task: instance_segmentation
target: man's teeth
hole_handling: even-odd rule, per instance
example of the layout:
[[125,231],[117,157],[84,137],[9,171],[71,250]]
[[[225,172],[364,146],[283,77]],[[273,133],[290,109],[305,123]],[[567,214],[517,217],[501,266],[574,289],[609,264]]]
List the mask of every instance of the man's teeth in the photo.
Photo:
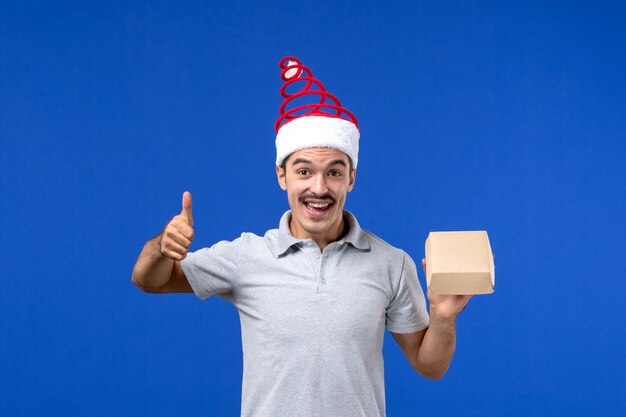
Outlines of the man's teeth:
[[308,205],[314,208],[322,209],[328,207],[329,203],[315,203],[309,202]]

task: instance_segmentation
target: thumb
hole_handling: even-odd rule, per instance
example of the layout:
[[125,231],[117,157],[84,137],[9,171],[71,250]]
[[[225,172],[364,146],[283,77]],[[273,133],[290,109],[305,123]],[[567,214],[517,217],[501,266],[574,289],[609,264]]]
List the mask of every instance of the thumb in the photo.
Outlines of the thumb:
[[182,199],[182,208],[181,215],[186,218],[187,222],[190,226],[193,226],[192,205],[192,197],[190,192],[186,190],[183,194]]

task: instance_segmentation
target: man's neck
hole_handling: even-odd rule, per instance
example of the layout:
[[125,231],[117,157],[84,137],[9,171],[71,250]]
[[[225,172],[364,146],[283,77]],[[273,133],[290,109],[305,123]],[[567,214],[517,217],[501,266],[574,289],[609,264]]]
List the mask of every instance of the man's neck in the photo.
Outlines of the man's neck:
[[293,236],[299,239],[312,239],[317,244],[321,251],[331,243],[340,240],[346,236],[349,231],[349,225],[344,216],[343,215],[338,225],[325,233],[321,234],[310,234],[304,231],[301,233],[297,233],[292,219],[290,219],[289,226],[290,231]]

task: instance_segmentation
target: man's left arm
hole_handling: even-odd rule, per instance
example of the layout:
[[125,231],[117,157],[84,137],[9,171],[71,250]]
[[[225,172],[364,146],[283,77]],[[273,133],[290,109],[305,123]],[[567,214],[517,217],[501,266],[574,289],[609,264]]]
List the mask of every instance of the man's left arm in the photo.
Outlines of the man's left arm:
[[428,328],[414,333],[392,333],[394,338],[402,349],[412,367],[421,375],[430,379],[440,379],[446,372],[451,362],[456,346],[456,316],[465,308],[472,295],[449,295],[433,294],[428,289],[427,294],[430,305],[430,323]]

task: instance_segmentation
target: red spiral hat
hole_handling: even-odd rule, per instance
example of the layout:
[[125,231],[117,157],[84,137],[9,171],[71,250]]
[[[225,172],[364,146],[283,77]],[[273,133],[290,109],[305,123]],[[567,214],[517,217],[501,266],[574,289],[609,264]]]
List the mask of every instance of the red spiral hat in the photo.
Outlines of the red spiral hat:
[[[342,106],[338,98],[327,91],[321,82],[315,78],[309,68],[303,65],[300,60],[291,56],[282,59],[279,63],[281,71],[281,79],[285,82],[280,90],[281,96],[285,99],[280,107],[280,116],[275,122],[277,157],[276,164],[281,165],[284,159],[297,150],[314,147],[325,147],[337,149],[347,154],[352,160],[353,166],[356,167],[358,160],[359,131],[357,118],[348,110]],[[295,89],[295,92],[287,92]]]

